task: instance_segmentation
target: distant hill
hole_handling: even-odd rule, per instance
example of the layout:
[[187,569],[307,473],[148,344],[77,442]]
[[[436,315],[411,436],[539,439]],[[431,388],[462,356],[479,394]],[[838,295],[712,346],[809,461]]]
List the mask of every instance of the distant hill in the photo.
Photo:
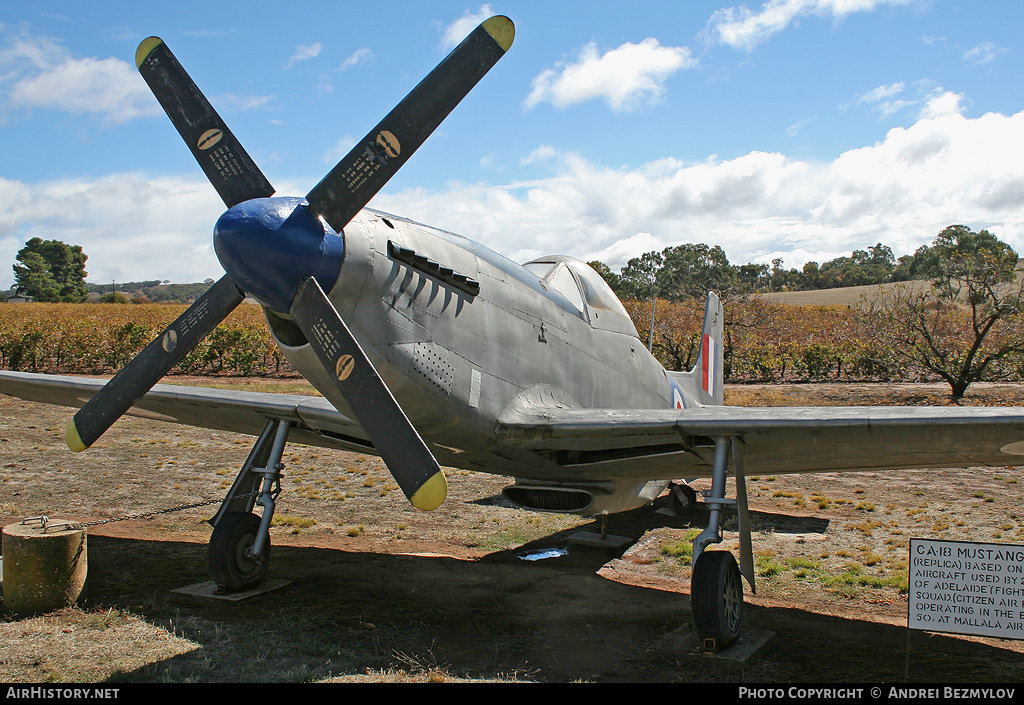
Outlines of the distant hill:
[[[914,280],[909,281],[839,288],[802,291],[760,293],[755,295],[766,301],[785,305],[804,306],[827,306],[838,305],[851,306],[859,302],[862,296],[867,295],[870,299],[875,293],[900,286],[911,286],[914,291],[924,291],[930,288],[931,284],[928,280]],[[1019,266],[1016,272],[1017,282],[1024,280],[1024,266]]]
[[930,282],[922,280],[913,281],[816,290],[762,293],[755,295],[766,301],[779,304],[799,306],[829,306],[840,305],[851,306],[859,302],[862,296],[867,295],[869,299],[878,292],[900,286],[910,286],[917,290],[924,290],[930,287]]
[[153,303],[190,303],[207,291],[215,282],[211,279],[204,282],[181,284],[164,283],[158,280],[109,284],[86,283],[90,293],[90,300],[97,298],[114,290],[130,298],[142,297]]

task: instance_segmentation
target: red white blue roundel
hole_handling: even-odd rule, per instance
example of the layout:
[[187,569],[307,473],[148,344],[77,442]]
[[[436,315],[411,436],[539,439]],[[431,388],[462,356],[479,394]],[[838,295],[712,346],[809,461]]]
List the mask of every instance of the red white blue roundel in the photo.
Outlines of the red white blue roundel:
[[672,406],[676,409],[686,409],[685,399],[679,386],[678,386],[673,382],[671,383],[672,393]]

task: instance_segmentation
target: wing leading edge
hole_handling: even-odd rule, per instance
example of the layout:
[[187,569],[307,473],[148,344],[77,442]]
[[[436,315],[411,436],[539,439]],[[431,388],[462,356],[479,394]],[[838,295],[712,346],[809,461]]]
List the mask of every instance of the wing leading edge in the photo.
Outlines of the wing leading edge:
[[[358,424],[340,413],[325,398],[274,393],[252,392],[159,384],[132,406],[128,414],[132,416],[259,436],[268,418],[292,421],[294,425],[290,438],[296,442],[324,447],[345,449],[373,453],[373,447]],[[104,386],[106,380],[98,379],[7,371],[0,371],[0,392],[25,400],[63,406],[80,407]]]
[[[563,469],[558,474],[580,480],[629,478],[647,480],[710,477],[716,437],[725,436],[742,438],[747,474],[768,474],[1024,465],[1024,408],[998,407],[787,407],[757,408],[714,406],[693,409],[622,410],[578,409],[517,405],[501,416],[494,429],[493,441],[497,447],[543,458],[543,475],[550,477],[557,466]],[[296,424],[290,440],[304,444],[374,453],[360,426],[319,397],[213,389],[160,384],[134,405],[129,413],[134,416],[258,436],[268,418],[289,420]],[[42,403],[79,407],[101,388],[106,380],[5,371],[0,371],[0,393]]]
[[583,478],[630,477],[656,479],[711,476],[715,437],[729,436],[743,439],[746,474],[769,474],[1016,465],[1024,463],[1024,408],[846,407],[794,407],[756,408],[716,406],[684,410],[590,410],[555,408],[537,408],[503,416],[496,430],[498,442],[543,454]]

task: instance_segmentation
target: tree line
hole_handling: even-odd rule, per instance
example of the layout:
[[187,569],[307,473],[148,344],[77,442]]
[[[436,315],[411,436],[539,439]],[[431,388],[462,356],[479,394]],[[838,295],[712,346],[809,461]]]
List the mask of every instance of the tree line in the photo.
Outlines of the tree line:
[[[853,310],[858,323],[878,353],[858,354],[856,365],[890,367],[897,358],[949,383],[952,397],[960,399],[971,383],[982,380],[1008,362],[1024,373],[1024,303],[1024,279],[1017,274],[1018,253],[985,229],[975,232],[965,225],[951,225],[939,233],[932,243],[897,261],[888,247],[880,244],[822,264],[808,263],[801,272],[784,272],[778,259],[771,270],[764,265],[730,265],[722,248],[689,243],[635,257],[616,275],[600,262],[591,263],[626,302],[666,300],[700,302],[708,290],[715,290],[726,300],[726,350],[734,349],[733,337],[745,330],[763,329],[776,324],[763,306],[746,306],[752,292],[821,287],[829,281],[840,281],[846,286],[876,283],[897,283],[863,299]],[[83,301],[88,294],[84,266],[87,259],[81,247],[33,238],[20,253],[14,268],[19,286],[42,301]],[[696,350],[696,338],[691,325],[686,331],[656,322],[653,332],[649,323],[637,322],[638,329],[658,338],[657,348],[666,366],[677,369],[689,367]],[[843,360],[835,357],[832,346],[818,344],[811,359],[805,354],[801,363],[810,370],[842,367]],[[909,286],[911,280],[926,280],[928,286]]]
[[906,281],[928,277],[926,270],[932,261],[927,259],[928,245],[911,254],[896,258],[890,247],[879,243],[864,250],[855,250],[849,255],[830,260],[819,266],[818,262],[808,262],[800,270],[783,268],[781,257],[773,260],[772,264],[731,264],[722,248],[701,243],[686,243],[656,251],[651,251],[629,260],[617,275],[600,261],[588,263],[601,274],[621,299],[647,299],[653,296],[669,300],[703,297],[710,289],[722,294],[818,290]]
[[[783,272],[778,259],[771,271],[760,265],[731,266],[721,248],[697,244],[680,245],[632,259],[617,276],[600,262],[591,263],[627,302],[649,301],[688,302],[695,311],[709,289],[725,298],[727,371],[736,336],[750,330],[776,330],[779,342],[796,327],[791,317],[781,316],[752,294],[769,291],[812,289],[832,281],[843,281],[845,286],[895,283],[861,299],[850,311],[852,327],[842,333],[834,332],[815,344],[801,346],[797,362],[810,370],[841,369],[845,362],[865,370],[876,370],[884,380],[895,367],[920,370],[922,375],[948,382],[953,399],[962,398],[970,384],[1014,371],[1017,380],[1024,375],[1024,279],[1019,275],[1017,251],[985,229],[975,232],[965,225],[951,225],[941,231],[932,243],[896,260],[887,246],[878,245],[826,263],[822,268],[811,262],[800,271]],[[663,311],[661,322],[656,315],[652,334],[649,306],[646,321],[633,316],[642,337],[658,340],[652,347],[664,364],[673,369],[688,369],[698,346],[698,334],[671,324],[671,311]],[[870,344],[858,346],[855,356],[841,351],[840,339],[852,336]],[[762,345],[755,354],[779,357]],[[761,363],[752,358],[743,363],[755,370]]]

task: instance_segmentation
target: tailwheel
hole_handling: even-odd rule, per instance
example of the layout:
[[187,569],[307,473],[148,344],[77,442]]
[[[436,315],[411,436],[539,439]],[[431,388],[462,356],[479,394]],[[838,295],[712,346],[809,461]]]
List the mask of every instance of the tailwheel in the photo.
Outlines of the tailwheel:
[[694,566],[691,581],[691,606],[696,629],[702,641],[713,640],[715,649],[725,648],[733,643],[740,633],[743,601],[743,590],[740,573],[734,557],[727,551],[703,551]]
[[678,483],[673,483],[670,487],[670,492],[669,496],[672,509],[679,516],[683,516],[693,511],[697,505],[697,494],[693,487],[683,482]]
[[232,512],[224,515],[213,530],[208,551],[208,568],[215,582],[227,591],[237,591],[246,590],[256,586],[264,579],[268,568],[270,547],[269,536],[265,541],[260,556],[253,555],[252,550],[259,533],[261,519],[257,514],[242,512]]

